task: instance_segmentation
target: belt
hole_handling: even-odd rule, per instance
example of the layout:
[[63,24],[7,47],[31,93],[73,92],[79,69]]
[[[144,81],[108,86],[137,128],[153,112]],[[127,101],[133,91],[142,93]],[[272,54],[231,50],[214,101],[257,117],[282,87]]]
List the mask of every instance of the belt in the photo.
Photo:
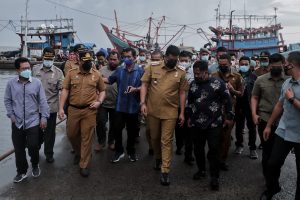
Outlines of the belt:
[[89,107],[89,105],[82,106],[72,105],[74,104],[69,104],[69,106],[79,109],[84,109]]

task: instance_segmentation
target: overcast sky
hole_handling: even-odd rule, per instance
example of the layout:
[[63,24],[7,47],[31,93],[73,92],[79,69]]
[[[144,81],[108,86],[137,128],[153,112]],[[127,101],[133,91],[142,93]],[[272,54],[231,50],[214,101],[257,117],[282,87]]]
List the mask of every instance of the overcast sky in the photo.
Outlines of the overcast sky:
[[[103,47],[111,47],[110,43],[101,27],[100,22],[110,27],[115,27],[114,17],[113,10],[116,9],[121,28],[123,28],[138,34],[144,34],[147,28],[146,24],[146,20],[152,14],[153,17],[158,19],[162,16],[166,16],[168,35],[173,35],[181,27],[170,24],[188,24],[188,27],[175,43],[178,44],[183,41],[184,45],[197,47],[197,49],[207,42],[196,33],[196,29],[201,27],[209,33],[208,26],[215,26],[215,9],[220,1],[221,3],[221,13],[228,14],[230,10],[235,10],[236,14],[244,14],[244,1],[242,0],[153,0],[54,0],[29,0],[29,19],[48,19],[57,17],[74,18],[74,27],[79,37],[74,39],[79,42],[78,38],[84,42],[95,42],[98,48]],[[274,7],[278,7],[278,20],[284,28],[282,31],[284,39],[286,43],[300,42],[300,26],[299,22],[300,12],[300,0],[245,0],[246,10],[246,14],[258,14],[262,15],[274,14]],[[0,9],[0,46],[19,46],[19,37],[12,31],[10,26],[3,28],[8,22],[3,20],[20,20],[21,16],[25,16],[25,0],[13,0],[5,1],[1,0]],[[68,7],[104,17],[106,18],[97,17],[81,13],[68,8]],[[237,21],[233,23],[244,27],[244,21]],[[66,7],[56,4],[48,2],[50,1],[65,5]],[[165,34],[163,28],[160,34]],[[128,23],[136,23],[134,26]],[[252,22],[252,25],[256,23]]]

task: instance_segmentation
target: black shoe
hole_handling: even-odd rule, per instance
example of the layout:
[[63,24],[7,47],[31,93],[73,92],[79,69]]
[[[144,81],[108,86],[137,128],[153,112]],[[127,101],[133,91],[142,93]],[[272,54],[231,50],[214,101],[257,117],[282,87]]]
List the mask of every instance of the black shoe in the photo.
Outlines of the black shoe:
[[279,192],[280,192],[281,188],[279,188],[275,191],[273,192],[269,192],[271,191],[266,190],[261,194],[260,199],[261,200],[271,200],[274,195]]
[[211,189],[215,191],[218,191],[219,189],[219,182],[218,178],[212,178],[210,184]]
[[162,160],[160,159],[156,159],[154,167],[155,170],[159,171],[161,168]]
[[14,183],[18,183],[21,182],[27,178],[27,174],[26,173],[24,174],[17,174],[13,181]]
[[87,168],[80,168],[80,175],[83,177],[88,177],[90,173],[89,174],[89,169]]
[[227,171],[229,170],[229,168],[228,164],[224,163],[226,162],[221,162],[223,163],[220,163],[220,170]]
[[185,157],[184,162],[189,165],[191,166],[195,163],[193,163],[194,159],[193,157]]
[[175,153],[177,154],[175,155],[182,155],[182,153],[181,149],[177,149]]
[[54,158],[52,157],[46,157],[46,162],[49,163],[53,163],[54,162]]
[[112,163],[116,163],[120,161],[120,159],[121,159],[125,156],[124,152],[120,153],[121,152],[116,152],[114,156],[111,161]]
[[200,180],[200,179],[205,177],[206,175],[206,171],[198,171],[198,172],[194,174],[193,179],[194,180]]
[[128,157],[131,162],[136,162],[138,159],[136,155],[137,154],[129,154]]
[[166,186],[170,185],[170,181],[169,174],[167,173],[161,173],[161,175],[160,179],[161,185]]
[[39,177],[41,173],[41,171],[39,167],[39,165],[35,166],[33,166],[32,169],[32,176],[35,178]]
[[80,156],[79,155],[75,155],[74,158],[73,163],[74,165],[78,165],[80,161]]
[[148,154],[148,155],[152,155],[150,156],[154,155],[154,153],[153,149],[149,149]]

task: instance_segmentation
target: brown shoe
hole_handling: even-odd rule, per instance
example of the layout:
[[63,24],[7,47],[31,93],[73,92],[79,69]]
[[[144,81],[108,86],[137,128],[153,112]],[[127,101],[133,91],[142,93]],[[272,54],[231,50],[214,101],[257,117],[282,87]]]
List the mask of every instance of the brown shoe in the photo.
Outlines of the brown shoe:
[[110,144],[109,147],[110,150],[115,150],[115,144],[113,143],[114,144]]
[[103,148],[103,146],[97,143],[95,146],[94,150],[97,152],[100,152]]

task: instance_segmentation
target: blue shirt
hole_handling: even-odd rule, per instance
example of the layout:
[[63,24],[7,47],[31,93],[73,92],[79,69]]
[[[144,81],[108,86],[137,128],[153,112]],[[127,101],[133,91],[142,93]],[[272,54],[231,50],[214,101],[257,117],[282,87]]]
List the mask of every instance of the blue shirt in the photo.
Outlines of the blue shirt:
[[15,125],[19,128],[28,129],[35,126],[39,125],[40,121],[40,115],[41,113],[41,118],[45,123],[49,115],[49,108],[43,87],[41,82],[38,78],[31,77],[27,83],[24,83],[19,80],[19,77],[15,77],[10,80],[7,84],[5,92],[4,101],[5,106],[7,111],[7,116],[12,119],[16,119]]
[[117,100],[116,105],[116,111],[118,112],[122,112],[132,114],[138,113],[140,108],[140,94],[136,92],[130,93],[126,93],[128,86],[131,86],[137,88],[141,86],[141,77],[143,76],[144,70],[136,64],[130,73],[125,66],[122,66],[118,67],[115,71],[108,79],[109,83],[112,84],[116,82],[117,82],[118,90]]
[[291,78],[289,78],[283,83],[281,93],[279,100],[283,103],[283,113],[280,120],[278,127],[275,133],[286,141],[294,142],[296,143],[300,143],[300,130],[299,132],[300,126],[300,109],[298,109],[288,101],[285,97],[285,93],[288,88],[291,88],[293,91],[296,99],[300,101],[300,80],[296,81]]

